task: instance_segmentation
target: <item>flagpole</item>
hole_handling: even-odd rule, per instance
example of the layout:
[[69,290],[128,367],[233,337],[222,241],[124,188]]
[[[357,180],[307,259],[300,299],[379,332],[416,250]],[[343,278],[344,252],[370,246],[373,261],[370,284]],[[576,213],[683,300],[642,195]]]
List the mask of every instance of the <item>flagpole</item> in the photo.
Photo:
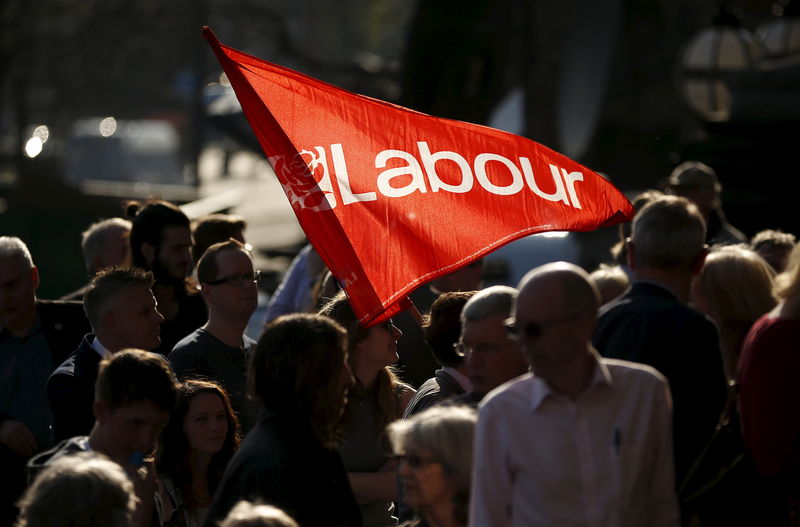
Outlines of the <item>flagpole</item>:
[[423,315],[420,312],[416,307],[409,296],[407,299],[410,305],[408,309],[413,319],[414,319],[421,329],[424,329]]

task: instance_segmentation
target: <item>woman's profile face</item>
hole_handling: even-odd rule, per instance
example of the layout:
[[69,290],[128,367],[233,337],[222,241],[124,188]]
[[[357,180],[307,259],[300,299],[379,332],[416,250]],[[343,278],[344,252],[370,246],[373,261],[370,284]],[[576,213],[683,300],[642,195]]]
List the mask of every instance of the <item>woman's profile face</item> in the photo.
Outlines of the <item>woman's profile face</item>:
[[183,427],[189,446],[193,451],[212,455],[220,451],[225,443],[229,425],[225,407],[223,401],[216,393],[201,392],[194,396],[190,402],[188,411],[184,419]]
[[445,472],[443,465],[434,458],[429,450],[422,448],[408,448],[400,460],[398,471],[404,485],[405,501],[408,506],[414,509],[422,511],[450,501],[455,493],[455,486]]
[[356,344],[356,351],[357,355],[356,360],[370,363],[380,367],[388,366],[394,364],[399,359],[397,342],[403,333],[389,319],[389,321],[373,327],[368,330],[367,336]]

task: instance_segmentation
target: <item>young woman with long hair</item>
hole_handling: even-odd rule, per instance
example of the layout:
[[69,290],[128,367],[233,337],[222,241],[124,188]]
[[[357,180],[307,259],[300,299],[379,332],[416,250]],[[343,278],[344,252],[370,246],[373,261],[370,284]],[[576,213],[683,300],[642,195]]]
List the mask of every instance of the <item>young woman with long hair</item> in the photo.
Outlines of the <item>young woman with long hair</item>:
[[225,391],[217,383],[189,379],[181,385],[176,405],[168,423],[161,435],[156,465],[159,475],[166,526],[194,527],[202,525],[213,495],[220,481],[225,468],[239,445],[239,423]]

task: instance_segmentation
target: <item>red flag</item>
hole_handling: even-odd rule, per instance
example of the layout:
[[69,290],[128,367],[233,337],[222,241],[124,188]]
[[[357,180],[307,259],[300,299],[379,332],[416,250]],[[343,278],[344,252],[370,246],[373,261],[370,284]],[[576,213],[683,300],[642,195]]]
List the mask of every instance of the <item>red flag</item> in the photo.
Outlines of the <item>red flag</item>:
[[482,126],[434,117],[349,92],[222,45],[207,26],[202,32],[216,54],[263,149],[275,171],[308,238],[346,292],[362,325],[379,323],[405,307],[406,295],[426,282],[453,271],[522,236],[554,230],[587,231],[630,219],[634,210],[628,200],[604,178],[560,154],[526,138]]

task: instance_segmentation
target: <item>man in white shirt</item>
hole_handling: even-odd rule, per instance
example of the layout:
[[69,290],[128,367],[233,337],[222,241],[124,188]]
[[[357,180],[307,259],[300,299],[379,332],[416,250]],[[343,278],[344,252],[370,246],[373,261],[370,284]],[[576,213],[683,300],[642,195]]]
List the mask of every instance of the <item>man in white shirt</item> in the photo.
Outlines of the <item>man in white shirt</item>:
[[649,367],[618,360],[601,359],[589,343],[596,320],[599,295],[586,273],[575,265],[559,262],[534,269],[521,280],[513,322],[508,326],[521,345],[534,371],[493,390],[482,402],[476,436],[474,467],[469,524],[476,527],[573,525],[598,526],[678,526],[679,516],[674,481],[669,388],[663,376]]
[[157,309],[156,299],[151,289],[154,279],[150,272],[131,267],[112,267],[100,271],[88,285],[84,298],[84,309],[94,332],[86,335],[79,346],[51,375],[47,384],[48,401],[53,415],[52,433],[56,442],[75,436],[87,435],[91,431],[94,421],[93,407],[98,366],[102,358],[125,348],[135,348],[151,351],[157,348],[160,342],[160,325],[164,318]]

